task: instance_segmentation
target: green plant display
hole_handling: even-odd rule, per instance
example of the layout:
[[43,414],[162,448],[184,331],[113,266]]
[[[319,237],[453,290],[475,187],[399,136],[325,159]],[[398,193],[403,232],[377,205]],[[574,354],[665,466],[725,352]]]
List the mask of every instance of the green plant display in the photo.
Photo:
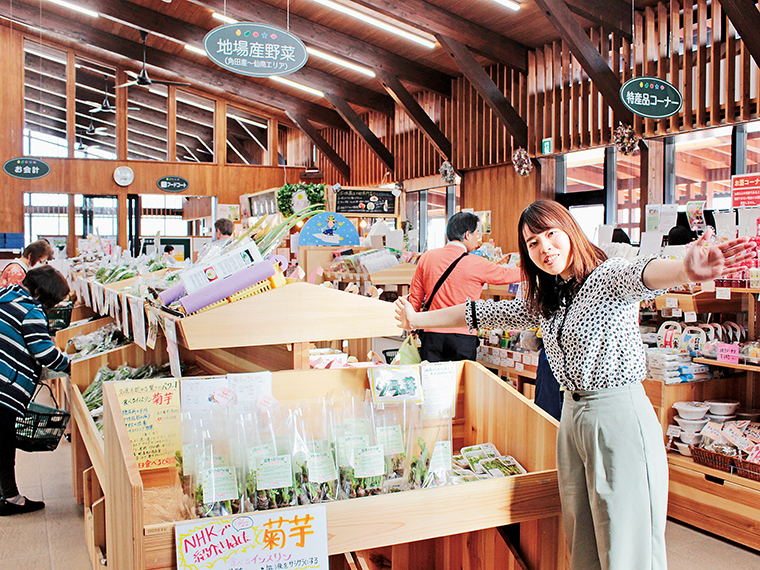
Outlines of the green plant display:
[[311,205],[319,204],[321,205],[325,204],[325,184],[308,184],[299,183],[295,184],[286,184],[280,188],[277,194],[278,209],[285,218],[294,215],[293,206],[293,195],[299,191],[305,191],[307,199]]

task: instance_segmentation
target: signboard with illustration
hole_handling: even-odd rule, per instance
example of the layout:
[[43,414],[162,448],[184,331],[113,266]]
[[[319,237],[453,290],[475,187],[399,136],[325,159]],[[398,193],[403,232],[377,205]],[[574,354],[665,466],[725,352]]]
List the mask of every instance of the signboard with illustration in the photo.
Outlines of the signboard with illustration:
[[344,214],[360,214],[370,217],[392,216],[396,214],[396,197],[392,190],[378,189],[356,189],[344,188],[335,193],[335,211]]
[[210,31],[204,38],[204,46],[207,56],[216,64],[229,71],[247,76],[264,77],[290,74],[304,66],[308,58],[305,45],[297,37],[285,30],[260,23],[241,22],[217,27]]
[[654,77],[637,77],[629,80],[621,87],[620,92],[621,99],[625,106],[634,113],[646,118],[657,119],[664,119],[679,112],[683,105],[683,97],[676,87],[664,80]]
[[359,234],[354,225],[349,219],[340,214],[332,212],[323,212],[309,219],[304,225],[299,236],[299,246],[358,246],[360,242]]

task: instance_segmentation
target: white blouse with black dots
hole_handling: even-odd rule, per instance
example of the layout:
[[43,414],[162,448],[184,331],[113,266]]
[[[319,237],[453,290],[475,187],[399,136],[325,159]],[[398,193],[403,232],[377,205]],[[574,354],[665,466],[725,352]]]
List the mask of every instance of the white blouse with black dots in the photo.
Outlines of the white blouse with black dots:
[[473,301],[467,300],[465,316],[469,327],[491,327],[509,330],[540,327],[548,359],[555,377],[566,390],[574,391],[579,390],[587,391],[618,387],[642,381],[646,375],[645,356],[638,326],[639,302],[665,293],[647,288],[642,281],[643,270],[652,258],[631,262],[621,258],[611,258],[599,265],[587,278],[568,307],[562,307],[548,319],[528,311],[522,299],[497,302],[474,300],[475,320],[473,324]]

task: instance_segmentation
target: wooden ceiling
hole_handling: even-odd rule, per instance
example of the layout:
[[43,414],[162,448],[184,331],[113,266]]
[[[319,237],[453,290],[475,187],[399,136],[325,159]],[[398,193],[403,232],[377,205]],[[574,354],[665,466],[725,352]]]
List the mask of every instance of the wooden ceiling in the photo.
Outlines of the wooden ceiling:
[[[149,75],[153,78],[188,81],[197,88],[228,96],[290,124],[288,113],[304,116],[317,125],[348,128],[334,103],[264,78],[245,78],[218,68],[204,56],[187,51],[185,44],[201,47],[206,32],[222,23],[211,16],[215,11],[241,21],[252,21],[288,28],[307,45],[398,79],[411,94],[423,88],[450,96],[451,78],[462,74],[456,62],[438,42],[432,50],[340,13],[313,0],[173,0],[169,3],[159,0],[69,0],[100,15],[97,19],[44,0],[0,0],[0,17],[14,22],[14,26],[25,25],[32,35],[39,34],[42,39],[52,39],[98,57],[102,62],[139,71],[141,64],[140,30],[149,31],[147,57]],[[539,6],[548,0],[518,0],[522,7],[517,13],[491,0],[336,0],[341,3],[408,30],[414,31],[435,41],[435,34],[442,34],[466,45],[481,65],[497,62],[524,71],[527,51],[561,37]],[[287,78],[320,90],[348,104],[356,111],[371,110],[390,115],[394,113],[393,99],[377,77],[368,77],[311,55],[305,67]],[[582,28],[601,24],[621,34],[631,34],[631,4],[625,0],[565,0]],[[636,10],[654,4],[657,0],[635,0]]]

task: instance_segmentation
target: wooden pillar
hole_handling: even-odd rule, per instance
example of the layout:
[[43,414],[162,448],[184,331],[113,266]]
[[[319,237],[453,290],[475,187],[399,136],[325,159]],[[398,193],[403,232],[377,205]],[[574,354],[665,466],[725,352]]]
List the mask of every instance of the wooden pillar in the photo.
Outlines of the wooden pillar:
[[74,158],[76,145],[76,78],[75,55],[71,52],[67,52],[66,82],[66,108],[67,128],[68,158]]
[[69,194],[68,198],[68,227],[67,248],[68,256],[73,258],[76,254],[77,245],[76,224],[75,194]]
[[227,148],[227,101],[216,99],[214,120],[215,126],[214,131],[215,151],[215,160],[218,165],[222,166],[226,164]]
[[[3,87],[0,91],[0,132],[4,133],[0,140],[0,163],[23,155],[24,94],[23,39],[22,34],[0,25],[0,65],[4,72]],[[24,232],[24,224],[23,192],[19,190],[3,190],[3,198],[0,202],[0,217],[5,232]]]
[[272,117],[268,122],[268,143],[267,147],[269,156],[269,165],[276,166],[279,164],[278,158],[279,154],[279,139],[278,135],[279,129],[279,121]]
[[[127,160],[128,156],[128,138],[127,134],[128,122],[127,114],[128,100],[128,86],[127,88],[115,89],[115,104],[117,109],[116,118],[116,152],[118,160]],[[116,75],[116,85],[120,85],[128,81],[128,77],[122,68],[117,68]]]
[[538,199],[555,199],[556,185],[556,157],[552,156],[538,159],[539,193]]
[[177,113],[176,86],[168,86],[167,109],[167,116],[168,122],[167,126],[168,138],[168,161],[177,161],[176,148],[177,132],[176,128],[177,122]]
[[646,230],[646,207],[650,204],[664,204],[664,144],[662,140],[642,140],[639,144],[641,154],[640,173],[641,186],[640,215],[640,229],[642,233]]
[[118,226],[117,231],[117,244],[124,250],[126,250],[128,246],[128,239],[127,220],[128,214],[127,193],[126,189],[120,189],[117,198],[118,203],[117,206]]

